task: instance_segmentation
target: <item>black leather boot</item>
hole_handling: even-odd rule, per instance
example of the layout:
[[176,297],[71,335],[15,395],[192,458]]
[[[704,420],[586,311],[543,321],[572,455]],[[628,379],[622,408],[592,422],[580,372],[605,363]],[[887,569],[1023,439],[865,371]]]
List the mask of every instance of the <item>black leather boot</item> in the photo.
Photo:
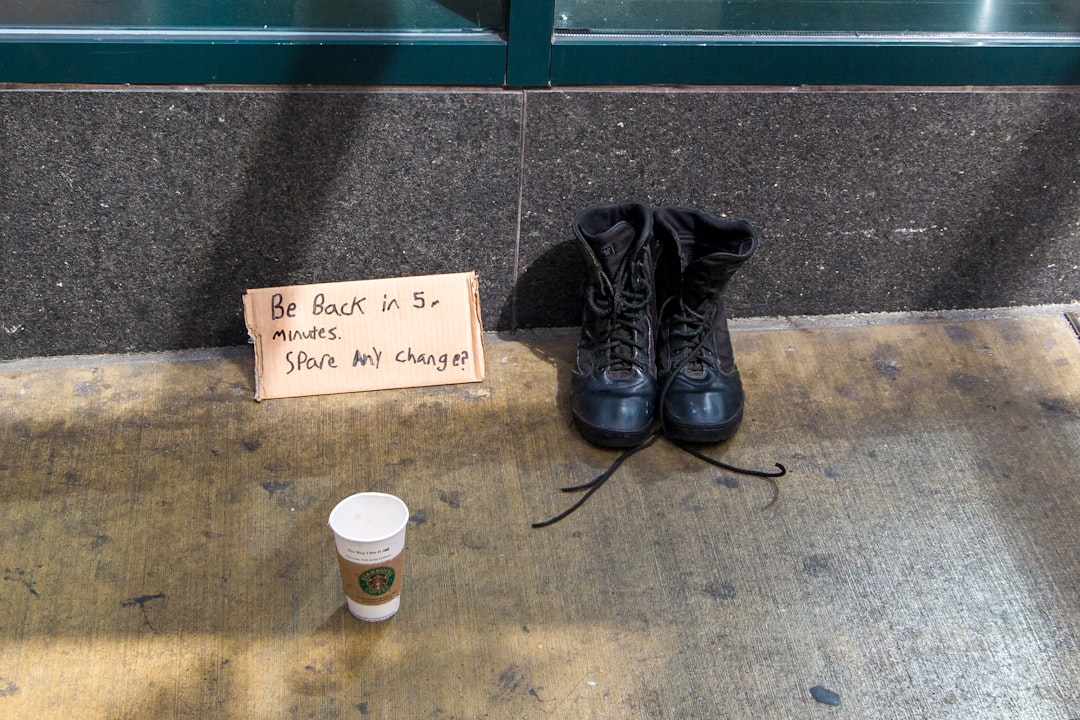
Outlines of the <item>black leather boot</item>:
[[657,310],[654,283],[656,247],[652,232],[652,214],[646,206],[636,203],[591,206],[582,211],[574,221],[574,232],[587,269],[581,336],[571,386],[572,411],[575,424],[582,436],[596,444],[609,447],[632,447],[644,441],[651,432],[656,410],[657,385],[655,359],[655,337]]
[[756,251],[757,237],[747,222],[721,220],[697,211],[680,208],[660,208],[654,212],[654,231],[662,248],[665,263],[658,270],[657,282],[662,304],[657,356],[660,390],[661,420],[664,431],[672,440],[693,443],[714,443],[730,438],[741,424],[744,402],[744,393],[731,346],[723,293],[734,273]]

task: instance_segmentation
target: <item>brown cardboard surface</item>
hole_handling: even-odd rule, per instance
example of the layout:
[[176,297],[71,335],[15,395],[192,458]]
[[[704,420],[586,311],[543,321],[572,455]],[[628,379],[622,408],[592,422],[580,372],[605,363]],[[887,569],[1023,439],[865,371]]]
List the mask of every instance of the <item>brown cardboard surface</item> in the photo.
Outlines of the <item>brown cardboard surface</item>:
[[369,390],[483,381],[486,373],[482,339],[477,275],[470,272],[463,273],[254,289],[247,290],[243,299],[245,321],[255,348],[256,374],[255,400]]

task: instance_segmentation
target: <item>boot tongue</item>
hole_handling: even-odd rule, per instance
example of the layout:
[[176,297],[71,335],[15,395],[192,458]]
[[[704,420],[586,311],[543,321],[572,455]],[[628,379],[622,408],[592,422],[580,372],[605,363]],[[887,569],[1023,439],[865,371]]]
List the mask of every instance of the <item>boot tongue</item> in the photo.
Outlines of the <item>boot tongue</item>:
[[595,236],[588,236],[587,240],[589,245],[598,259],[606,275],[614,279],[634,244],[636,233],[632,225],[625,221],[620,221],[609,229]]

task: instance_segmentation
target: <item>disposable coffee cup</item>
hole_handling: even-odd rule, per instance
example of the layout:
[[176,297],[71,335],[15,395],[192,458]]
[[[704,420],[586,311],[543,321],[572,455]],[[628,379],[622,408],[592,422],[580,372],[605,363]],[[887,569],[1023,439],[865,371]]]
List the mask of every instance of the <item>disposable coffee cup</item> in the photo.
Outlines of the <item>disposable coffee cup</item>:
[[350,613],[359,620],[374,622],[388,619],[398,612],[402,582],[406,528],[410,512],[402,500],[393,495],[375,492],[364,492],[347,497],[336,505],[329,517],[329,525],[333,532],[343,587]]

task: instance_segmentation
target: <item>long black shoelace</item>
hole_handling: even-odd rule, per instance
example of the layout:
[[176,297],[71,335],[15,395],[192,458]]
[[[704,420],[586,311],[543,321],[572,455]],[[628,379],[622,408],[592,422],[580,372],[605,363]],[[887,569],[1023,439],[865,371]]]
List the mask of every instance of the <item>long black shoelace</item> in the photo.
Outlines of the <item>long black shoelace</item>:
[[[546,520],[532,523],[531,527],[540,528],[552,525],[567,517],[579,508],[612,477],[622,464],[632,456],[656,443],[664,435],[662,430],[651,433],[643,442],[622,451],[605,471],[586,483],[559,488],[564,493],[583,493],[576,502],[562,512]],[[714,466],[733,473],[763,478],[770,484],[772,491],[772,498],[760,509],[767,510],[775,504],[779,496],[779,486],[775,479],[786,475],[786,467],[779,462],[775,463],[776,471],[748,469],[729,464],[710,456],[691,446],[668,437],[669,441],[680,449]]]
[[606,338],[597,347],[597,353],[604,358],[600,369],[611,368],[617,371],[630,369],[634,366],[644,370],[647,351],[644,340],[640,335],[639,318],[646,312],[649,300],[647,290],[640,287],[631,279],[625,283],[628,287],[624,290],[617,290],[609,297],[597,297],[595,288],[590,286],[585,298],[595,316],[608,316],[612,319],[606,330]]
[[692,350],[682,355],[669,374],[660,391],[657,405],[660,410],[660,427],[639,444],[622,451],[606,470],[588,482],[561,488],[564,493],[583,493],[579,499],[564,511],[546,520],[532,523],[532,528],[540,528],[552,525],[567,517],[579,508],[612,477],[626,460],[656,443],[660,438],[666,436],[673,445],[693,456],[709,464],[732,473],[763,478],[771,485],[772,497],[762,510],[772,507],[779,497],[779,486],[775,479],[786,475],[786,467],[780,463],[775,463],[776,471],[748,469],[729,464],[708,455],[690,445],[670,437],[665,428],[662,409],[665,397],[675,377],[695,358],[700,358],[715,329],[710,319],[683,308],[683,312],[677,320],[697,327],[699,331],[690,333],[687,337],[693,337]]

